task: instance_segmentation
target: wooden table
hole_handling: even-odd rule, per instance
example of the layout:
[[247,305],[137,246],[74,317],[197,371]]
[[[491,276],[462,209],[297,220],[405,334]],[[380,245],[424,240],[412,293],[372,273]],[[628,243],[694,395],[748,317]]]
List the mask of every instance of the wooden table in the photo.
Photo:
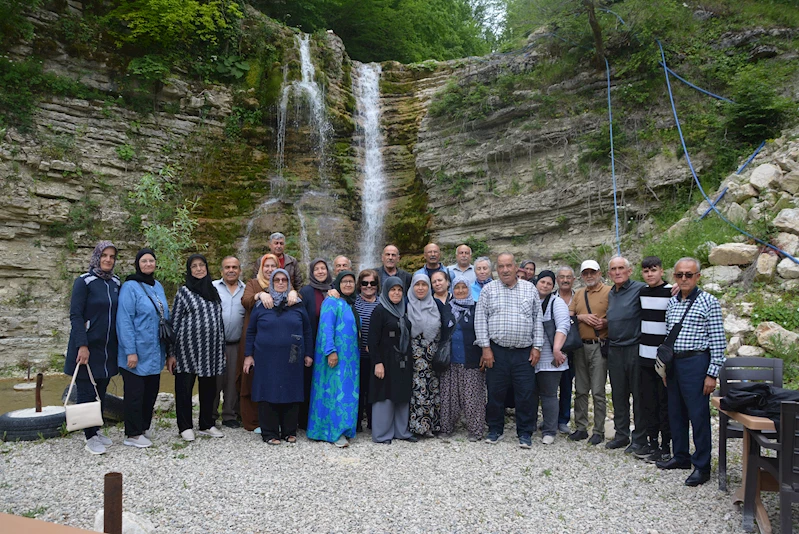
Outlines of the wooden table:
[[[760,491],[779,491],[779,485],[770,473],[759,470],[756,496],[755,501],[755,518],[763,534],[771,534],[772,531],[768,515],[760,497]],[[746,429],[762,431],[776,431],[773,421],[768,418],[753,416],[737,412],[721,410],[720,405],[720,397],[711,396],[711,404],[731,419],[741,423]],[[744,500],[744,492],[746,485],[746,466],[750,445],[748,433],[744,430],[743,437],[742,483],[733,496],[733,504],[738,505],[742,504]],[[744,517],[743,522],[744,528],[752,523],[752,518]]]

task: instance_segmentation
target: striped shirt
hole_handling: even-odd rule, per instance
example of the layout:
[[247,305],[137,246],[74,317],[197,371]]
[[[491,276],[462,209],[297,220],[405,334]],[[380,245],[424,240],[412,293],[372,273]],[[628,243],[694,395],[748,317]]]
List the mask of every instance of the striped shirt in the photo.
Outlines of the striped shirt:
[[642,288],[640,292],[641,314],[641,335],[639,347],[639,355],[644,360],[641,364],[654,365],[656,357],[657,348],[666,339],[666,312],[671,296],[671,285],[663,283],[659,286]]
[[370,321],[372,313],[379,303],[377,299],[373,302],[368,302],[362,299],[359,294],[356,298],[355,307],[358,313],[360,320],[360,339],[359,343],[360,355],[363,358],[368,357],[368,352],[365,350],[368,344]]
[[725,361],[726,338],[723,327],[723,319],[719,302],[716,298],[708,293],[695,288],[689,299],[683,299],[680,293],[670,299],[666,314],[667,334],[675,324],[679,322],[685,312],[691,297],[697,299],[682,324],[682,328],[674,343],[674,352],[699,351],[710,350],[710,362],[707,373],[708,376],[717,377]]
[[476,345],[484,348],[489,347],[491,342],[506,348],[514,348],[543,347],[544,335],[542,323],[542,312],[538,291],[532,283],[520,279],[510,288],[498,279],[483,288],[476,306],[475,321]]

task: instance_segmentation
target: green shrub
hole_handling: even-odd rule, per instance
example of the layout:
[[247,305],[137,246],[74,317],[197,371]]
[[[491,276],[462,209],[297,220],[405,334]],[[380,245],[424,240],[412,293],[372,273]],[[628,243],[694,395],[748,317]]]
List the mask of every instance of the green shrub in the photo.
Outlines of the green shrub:
[[708,256],[709,250],[700,246],[710,241],[720,244],[728,242],[739,233],[716,216],[709,216],[704,219],[690,222],[684,230],[672,235],[663,235],[658,239],[648,240],[641,256],[659,256],[665,268],[672,267],[681,257],[696,257],[704,266],[708,266]]
[[792,331],[799,329],[799,294],[791,293],[787,293],[775,299],[763,300],[756,302],[752,315],[752,318],[755,323],[766,321],[776,322],[785,328]]

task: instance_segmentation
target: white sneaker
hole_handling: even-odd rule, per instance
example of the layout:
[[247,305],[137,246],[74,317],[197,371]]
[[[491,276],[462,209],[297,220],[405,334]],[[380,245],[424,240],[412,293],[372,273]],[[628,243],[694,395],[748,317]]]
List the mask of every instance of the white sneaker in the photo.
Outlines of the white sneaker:
[[349,446],[349,443],[346,437],[342,435],[334,442],[334,445],[339,448],[344,448]]
[[542,443],[545,445],[549,445],[555,442],[555,437],[551,435],[547,435],[542,437]]
[[106,453],[106,448],[104,444],[98,439],[99,435],[96,435],[86,441],[85,449],[92,454],[99,455]]
[[199,430],[199,435],[208,437],[219,438],[223,438],[224,434],[214,426],[213,426],[208,429],[204,430]]
[[195,440],[195,435],[192,429],[187,429],[180,433],[181,437],[187,442],[191,442]]
[[[94,437],[98,439],[100,443],[101,443],[106,447],[113,445],[113,441],[109,438],[102,434],[103,433],[97,432]],[[87,442],[90,440],[86,440]]]
[[154,432],[150,429],[148,429],[144,431],[143,434],[147,439],[152,441],[152,440],[154,437]]
[[144,436],[141,435],[134,438],[129,437],[124,440],[123,444],[127,446],[131,446],[141,448],[146,448],[151,446],[152,442]]

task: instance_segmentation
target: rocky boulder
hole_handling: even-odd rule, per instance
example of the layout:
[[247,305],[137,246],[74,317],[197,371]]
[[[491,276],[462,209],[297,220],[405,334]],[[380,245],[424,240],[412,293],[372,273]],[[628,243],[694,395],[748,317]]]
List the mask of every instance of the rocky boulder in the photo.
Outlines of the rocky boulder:
[[739,318],[732,314],[728,314],[724,319],[723,325],[726,333],[731,336],[743,337],[751,332],[755,329],[748,320],[743,318]]
[[791,255],[796,255],[799,250],[799,236],[789,233],[781,232],[771,241],[774,245],[787,253]]
[[742,345],[737,351],[737,357],[760,357],[764,356],[765,352],[763,348],[757,346],[747,345]]
[[748,265],[754,262],[758,256],[759,246],[739,243],[725,243],[714,248],[710,251],[709,258],[710,263],[717,266],[744,265]]
[[762,253],[757,257],[755,280],[758,281],[768,281],[772,279],[775,273],[779,260],[775,254],[767,253]]
[[799,209],[789,209],[782,209],[772,222],[775,227],[782,231],[795,234],[799,234]]
[[759,191],[762,191],[766,189],[772,189],[778,187],[782,176],[782,171],[777,165],[771,164],[763,164],[754,169],[749,179],[750,184]]
[[718,284],[720,286],[728,286],[738,280],[742,271],[738,266],[714,266],[702,270],[702,278],[703,282]]
[[777,266],[777,271],[780,277],[788,280],[799,279],[799,265],[789,258],[784,258]]
[[799,340],[799,335],[786,329],[775,322],[767,321],[759,324],[755,331],[759,345],[768,350],[773,350],[780,343],[784,346],[796,344]]

